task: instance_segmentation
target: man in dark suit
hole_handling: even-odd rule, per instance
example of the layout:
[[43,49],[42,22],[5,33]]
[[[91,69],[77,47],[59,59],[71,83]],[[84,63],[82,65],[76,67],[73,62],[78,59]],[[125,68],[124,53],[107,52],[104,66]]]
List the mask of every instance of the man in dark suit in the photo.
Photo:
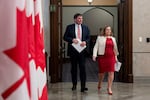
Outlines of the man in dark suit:
[[86,75],[85,64],[85,60],[87,52],[86,47],[83,51],[79,52],[72,46],[72,43],[76,44],[79,43],[79,39],[81,41],[80,46],[82,47],[87,46],[88,42],[89,44],[90,36],[90,32],[87,26],[86,26],[82,24],[83,20],[83,18],[82,14],[78,13],[74,15],[74,22],[76,23],[68,25],[65,32],[64,37],[63,37],[66,42],[68,42],[68,56],[70,56],[71,64],[71,69],[72,83],[73,85],[72,90],[76,90],[77,82],[77,65],[79,64],[80,77],[81,83],[81,92],[84,92],[88,90],[88,88],[86,88]]

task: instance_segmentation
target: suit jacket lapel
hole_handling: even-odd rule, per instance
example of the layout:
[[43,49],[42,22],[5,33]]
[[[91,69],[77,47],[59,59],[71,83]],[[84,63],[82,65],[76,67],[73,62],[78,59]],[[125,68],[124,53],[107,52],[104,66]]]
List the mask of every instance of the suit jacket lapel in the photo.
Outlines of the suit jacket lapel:
[[75,28],[75,24],[73,24],[72,27],[73,30],[72,31],[74,32],[73,37],[76,38]]

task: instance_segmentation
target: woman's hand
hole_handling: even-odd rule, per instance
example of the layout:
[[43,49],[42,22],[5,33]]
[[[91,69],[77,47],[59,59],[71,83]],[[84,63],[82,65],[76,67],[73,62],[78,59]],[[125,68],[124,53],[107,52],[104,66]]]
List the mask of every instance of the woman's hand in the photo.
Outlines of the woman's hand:
[[117,56],[116,55],[115,57],[116,63],[118,60]]

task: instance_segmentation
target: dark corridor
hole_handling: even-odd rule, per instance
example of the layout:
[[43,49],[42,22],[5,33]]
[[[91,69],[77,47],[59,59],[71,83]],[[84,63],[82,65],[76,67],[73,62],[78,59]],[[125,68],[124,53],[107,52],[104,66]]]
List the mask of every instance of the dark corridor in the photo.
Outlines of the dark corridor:
[[[93,61],[92,60],[89,56],[86,60],[86,70],[87,78],[87,82],[97,82],[98,80],[98,63]],[[62,75],[62,82],[71,82],[71,77],[70,70],[71,66],[69,62],[63,64]],[[118,72],[115,72],[115,76],[114,81],[116,82],[120,81],[118,79]],[[104,81],[107,81],[107,72],[105,75]],[[79,79],[79,73],[78,75],[78,81]]]

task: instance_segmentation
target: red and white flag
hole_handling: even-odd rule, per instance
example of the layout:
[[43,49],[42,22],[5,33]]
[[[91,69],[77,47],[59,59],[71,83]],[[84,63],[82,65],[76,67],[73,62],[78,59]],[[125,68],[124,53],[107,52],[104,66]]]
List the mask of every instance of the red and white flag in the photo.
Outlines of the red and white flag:
[[44,41],[42,15],[41,0],[13,0],[12,2],[9,0],[1,0],[0,3],[0,95],[0,100],[48,100],[47,90],[46,83],[46,70],[44,48]]

